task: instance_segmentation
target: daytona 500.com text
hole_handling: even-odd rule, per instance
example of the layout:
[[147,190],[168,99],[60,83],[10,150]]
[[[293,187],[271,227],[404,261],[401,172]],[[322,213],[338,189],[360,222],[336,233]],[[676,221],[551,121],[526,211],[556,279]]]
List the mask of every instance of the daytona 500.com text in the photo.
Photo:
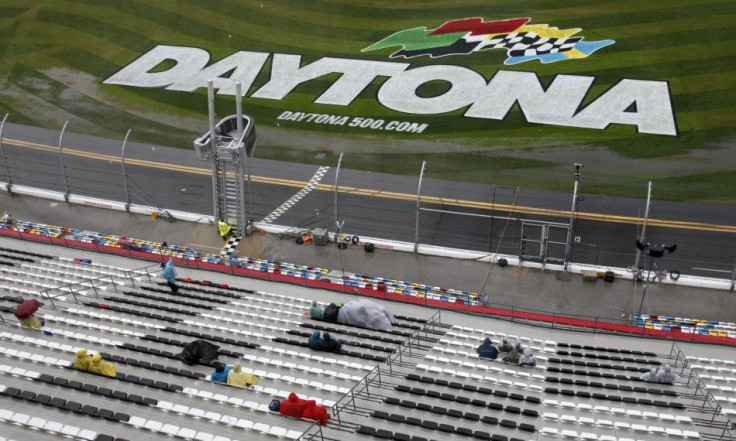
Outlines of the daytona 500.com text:
[[337,125],[342,126],[407,133],[422,133],[428,126],[428,124],[411,122],[368,118],[364,117],[353,117],[336,115],[313,113],[301,112],[283,111],[276,119],[281,120],[312,123],[317,124]]

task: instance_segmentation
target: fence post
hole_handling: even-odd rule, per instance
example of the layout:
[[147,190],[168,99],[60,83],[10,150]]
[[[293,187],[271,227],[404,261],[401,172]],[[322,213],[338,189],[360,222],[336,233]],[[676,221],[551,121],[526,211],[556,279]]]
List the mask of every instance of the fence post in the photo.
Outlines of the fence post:
[[12,184],[12,178],[10,173],[10,169],[6,158],[2,141],[2,136],[4,128],[5,123],[10,113],[6,113],[0,125],[0,154],[6,169],[6,174],[8,181],[6,185],[6,191],[11,194]]
[[126,202],[125,206],[126,212],[130,212],[131,199],[127,179],[125,165],[125,149],[127,142],[129,136],[131,132],[131,129],[128,129],[123,142],[121,150],[121,164],[123,177],[123,181],[126,198]]
[[414,243],[414,252],[416,253],[418,250],[419,222],[420,218],[420,210],[421,190],[423,179],[423,177],[426,165],[426,161],[423,161],[422,164],[419,178],[418,185],[416,200],[415,230]]
[[334,192],[334,219],[337,230],[337,235],[340,234],[343,223],[340,222],[339,217],[338,195],[339,191],[339,175],[341,167],[341,163],[343,158],[343,153],[340,153],[335,173]]
[[[651,198],[652,190],[652,181],[648,181],[648,190],[647,199],[642,227],[639,239],[640,242],[644,242],[650,207]],[[641,250],[637,247],[634,269],[638,270],[641,254]]]
[[62,143],[64,134],[69,121],[66,121],[64,124],[59,137],[58,148],[61,168],[65,191],[64,196],[65,202],[68,202],[70,193],[67,176],[66,175],[63,157],[63,148]]
[[567,235],[565,252],[564,271],[568,272],[572,257],[572,241],[574,217],[576,210],[580,177],[580,171],[582,167],[582,164],[575,163],[574,166],[574,186],[570,218]]

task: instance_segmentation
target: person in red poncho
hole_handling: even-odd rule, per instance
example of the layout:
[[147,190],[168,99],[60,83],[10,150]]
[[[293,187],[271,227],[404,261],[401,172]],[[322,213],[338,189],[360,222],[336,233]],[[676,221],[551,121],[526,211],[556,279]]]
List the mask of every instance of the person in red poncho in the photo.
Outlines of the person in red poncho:
[[299,398],[294,392],[289,394],[288,399],[281,401],[279,409],[279,413],[283,415],[295,418],[306,418],[318,421],[323,425],[327,423],[328,417],[326,410],[321,406],[317,406],[315,400],[307,400]]

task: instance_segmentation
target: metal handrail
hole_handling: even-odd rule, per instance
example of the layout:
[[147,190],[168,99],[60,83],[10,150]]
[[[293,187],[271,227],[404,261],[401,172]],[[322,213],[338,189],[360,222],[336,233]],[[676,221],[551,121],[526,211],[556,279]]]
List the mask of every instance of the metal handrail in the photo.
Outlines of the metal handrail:
[[[89,279],[83,281],[67,284],[52,288],[48,288],[39,292],[42,298],[49,300],[53,309],[57,309],[53,300],[61,296],[71,294],[75,303],[79,303],[77,296],[73,287],[80,286],[84,288],[91,288],[94,292],[95,297],[99,298],[100,296],[96,288],[111,285],[112,285],[116,292],[118,292],[117,283],[114,277],[110,275],[106,275],[101,277]],[[95,285],[96,280],[97,281],[105,280],[110,278],[110,282],[102,284]],[[64,291],[53,296],[50,292],[56,290]],[[78,292],[82,289],[75,291]]]
[[[313,422],[295,441],[299,441],[308,439],[310,440],[314,440],[316,435],[319,440],[324,441],[324,437],[321,425],[317,422]],[[311,433],[313,429],[316,429],[314,434]]]
[[[341,418],[340,411],[346,407],[352,405],[353,410],[357,410],[357,406],[355,404],[355,397],[360,394],[365,390],[370,397],[369,385],[373,378],[378,378],[378,385],[382,384],[380,372],[380,365],[377,365],[370,371],[346,393],[336,402],[332,409],[332,414],[337,417],[339,426],[343,424]],[[363,386],[358,392],[357,388],[363,384]],[[346,402],[341,405],[344,400]]]

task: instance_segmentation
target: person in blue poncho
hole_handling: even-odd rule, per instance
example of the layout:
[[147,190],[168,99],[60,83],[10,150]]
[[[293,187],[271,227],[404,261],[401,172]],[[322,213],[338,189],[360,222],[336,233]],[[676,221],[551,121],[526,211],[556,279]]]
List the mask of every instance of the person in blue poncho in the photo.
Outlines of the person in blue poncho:
[[232,368],[232,365],[225,365],[221,363],[217,363],[215,367],[215,372],[211,373],[210,380],[213,382],[227,383],[228,374]]
[[162,270],[161,277],[165,279],[169,287],[174,294],[178,293],[178,287],[176,283],[176,279],[177,275],[174,265],[173,259],[171,257],[165,264],[161,263]]
[[322,341],[317,345],[316,349],[322,351],[338,353],[341,351],[341,343],[337,337],[332,336],[325,332],[323,335]]
[[492,344],[490,338],[486,337],[483,343],[476,349],[480,358],[495,359],[497,358],[499,352]]
[[308,344],[309,348],[314,349],[316,349],[320,344],[323,340],[323,339],[319,331],[314,331],[310,337],[309,336]]

